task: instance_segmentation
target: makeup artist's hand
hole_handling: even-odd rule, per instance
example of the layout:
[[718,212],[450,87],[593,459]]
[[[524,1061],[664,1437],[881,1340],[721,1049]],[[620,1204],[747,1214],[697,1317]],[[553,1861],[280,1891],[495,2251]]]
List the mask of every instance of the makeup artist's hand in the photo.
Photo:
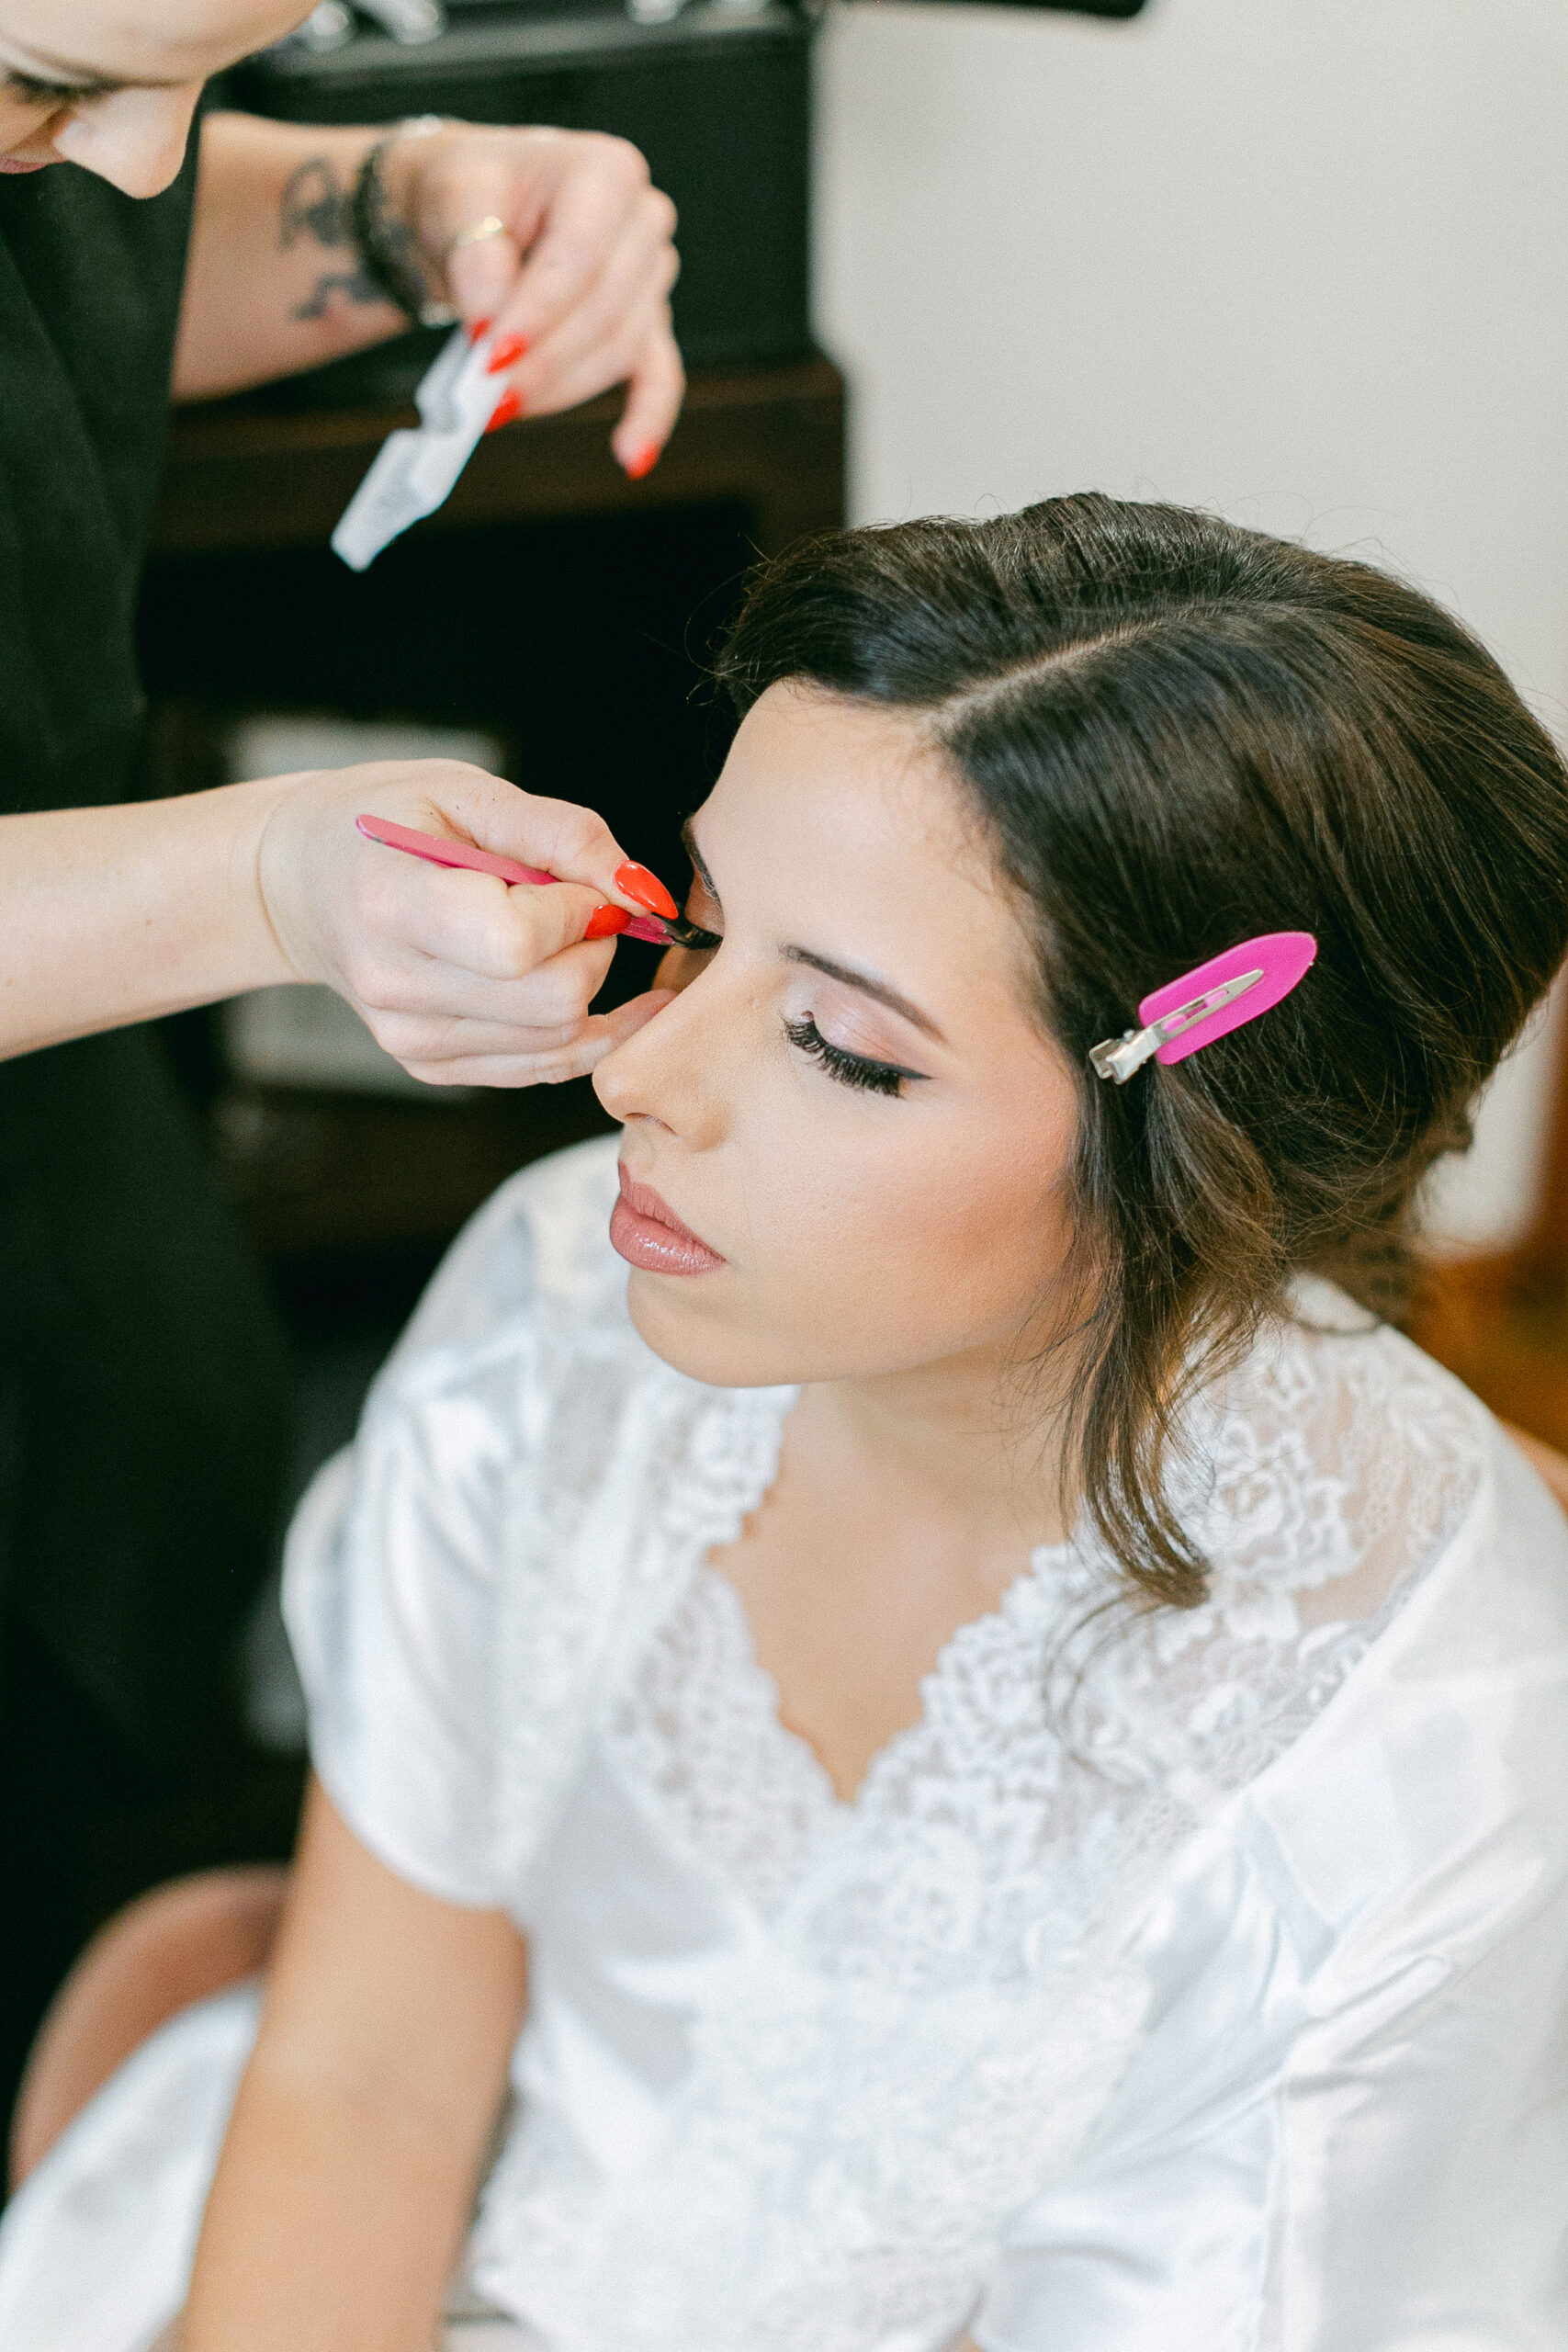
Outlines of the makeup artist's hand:
[[645,159],[629,142],[602,134],[538,128],[495,128],[457,123],[430,134],[396,140],[383,165],[389,198],[418,241],[427,275],[472,325],[490,321],[496,341],[498,422],[569,409],[624,381],[628,396],[611,444],[619,463],[635,480],[651,469],[674,425],[684,390],[683,369],[671,329],[669,298],[677,275],[674,206],[650,181]]
[[[383,1048],[425,1083],[515,1087],[581,1076],[671,1000],[656,989],[603,1015],[587,1012],[611,965],[615,937],[587,935],[604,906],[640,910],[615,884],[626,854],[600,818],[580,806],[529,795],[477,769],[447,761],[369,764],[238,788],[276,795],[259,837],[255,867],[262,904],[293,978],[329,984],[355,1008]],[[490,875],[439,867],[367,841],[354,825],[360,812],[468,842],[564,877],[556,887],[511,888]]]

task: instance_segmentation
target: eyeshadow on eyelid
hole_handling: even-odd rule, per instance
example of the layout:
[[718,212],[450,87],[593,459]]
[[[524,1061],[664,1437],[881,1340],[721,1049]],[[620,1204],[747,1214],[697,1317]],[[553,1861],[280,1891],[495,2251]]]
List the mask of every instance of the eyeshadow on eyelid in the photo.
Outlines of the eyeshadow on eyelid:
[[880,1064],[906,1068],[909,1066],[908,1047],[899,1037],[897,1024],[879,1023],[873,1013],[863,1013],[859,1006],[830,1006],[823,1001],[819,990],[812,992],[814,1002],[812,1015],[827,1039],[840,1050]]

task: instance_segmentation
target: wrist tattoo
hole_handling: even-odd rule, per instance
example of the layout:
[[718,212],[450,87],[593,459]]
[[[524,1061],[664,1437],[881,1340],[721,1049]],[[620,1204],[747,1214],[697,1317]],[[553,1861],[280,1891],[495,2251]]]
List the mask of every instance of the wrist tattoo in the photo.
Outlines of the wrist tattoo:
[[385,298],[401,310],[410,326],[451,325],[458,315],[455,308],[432,290],[419,243],[406,220],[400,219],[389,199],[383,175],[384,163],[400,136],[423,136],[429,129],[441,127],[437,118],[421,118],[386,134],[370,147],[357,172],[347,205],[349,227],[365,271]]
[[[316,156],[300,164],[286,181],[279,203],[279,250],[288,252],[304,240],[326,249],[345,249],[345,266],[322,271],[309,294],[288,310],[290,318],[307,322],[327,316],[335,297],[357,305],[379,305],[389,298],[370,274],[356,245],[350,200],[327,157]],[[401,224],[387,223],[387,234],[396,234]],[[403,228],[400,232],[412,243],[412,233]]]

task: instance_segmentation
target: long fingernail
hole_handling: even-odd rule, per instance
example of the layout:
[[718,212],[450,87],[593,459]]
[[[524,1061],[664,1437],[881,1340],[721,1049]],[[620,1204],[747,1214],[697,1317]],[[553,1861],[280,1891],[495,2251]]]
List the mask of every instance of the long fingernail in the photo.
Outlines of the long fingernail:
[[593,909],[585,929],[584,939],[592,941],[617,934],[625,930],[632,920],[624,909],[606,903]]
[[649,444],[635,455],[623,468],[629,481],[637,481],[644,478],[654,468],[661,454],[661,445]]
[[617,869],[614,877],[617,886],[626,897],[665,920],[673,920],[679,915],[676,902],[660,880],[649,869],[635,862],[626,862]]
[[524,401],[516,389],[513,386],[504,392],[494,409],[485,428],[487,434],[495,432],[509,424],[521,414]]
[[490,331],[493,322],[492,319],[487,316],[471,323],[468,330],[470,345],[477,345]]
[[526,355],[529,345],[526,337],[515,333],[502,336],[495,345],[486,366],[486,372],[492,374],[502,372]]

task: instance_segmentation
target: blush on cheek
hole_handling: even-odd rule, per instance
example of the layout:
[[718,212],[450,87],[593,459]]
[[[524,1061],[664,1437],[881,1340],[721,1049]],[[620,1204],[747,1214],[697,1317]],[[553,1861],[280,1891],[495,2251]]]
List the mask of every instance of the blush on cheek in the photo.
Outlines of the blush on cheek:
[[[950,1203],[923,1218],[907,1202],[899,1222],[877,1220],[820,1285],[815,1329],[833,1336],[834,1352],[860,1359],[863,1370],[904,1368],[985,1347],[1009,1347],[1030,1313],[1054,1269],[1025,1218],[1000,1220],[990,1204],[976,1217],[952,1216]],[[858,1262],[871,1278],[852,1279]]]
[[884,1166],[830,1188],[797,1184],[761,1227],[731,1333],[739,1342],[742,1317],[766,1369],[756,1378],[812,1380],[874,1375],[911,1369],[983,1348],[1011,1351],[1065,1259],[1068,1234],[1049,1174],[1045,1182],[1011,1151],[976,1154],[972,1138],[957,1140],[950,1154],[922,1154],[915,1165]]

